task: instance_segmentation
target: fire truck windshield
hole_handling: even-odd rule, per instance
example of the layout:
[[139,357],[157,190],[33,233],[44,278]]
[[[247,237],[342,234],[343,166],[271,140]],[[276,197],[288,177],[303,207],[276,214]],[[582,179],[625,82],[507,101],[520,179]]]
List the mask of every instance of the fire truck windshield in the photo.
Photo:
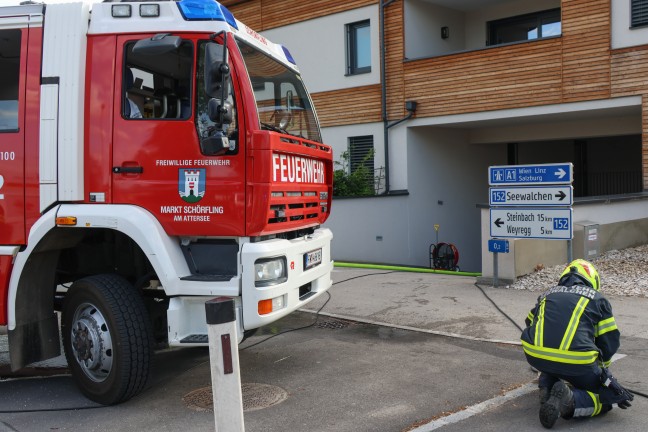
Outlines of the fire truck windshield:
[[308,93],[299,74],[292,70],[253,47],[239,40],[238,44],[247,68],[255,96],[260,123],[262,128],[276,131],[315,141],[322,142],[318,122]]

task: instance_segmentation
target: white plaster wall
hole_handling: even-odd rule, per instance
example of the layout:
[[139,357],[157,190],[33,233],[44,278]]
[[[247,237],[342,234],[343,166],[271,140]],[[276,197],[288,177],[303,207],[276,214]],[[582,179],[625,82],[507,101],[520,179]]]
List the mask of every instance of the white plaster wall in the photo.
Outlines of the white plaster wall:
[[[379,10],[378,5],[374,5],[356,9],[278,28],[264,31],[262,34],[274,42],[286,46],[295,60],[301,72],[308,89],[312,93],[348,88],[380,83],[379,30]],[[346,24],[370,19],[371,49],[371,72],[357,75],[346,76]]]
[[[465,17],[463,12],[440,6],[415,0],[404,2],[405,42],[405,57],[411,59],[440,55],[463,50],[465,49]],[[448,26],[450,37],[446,39],[441,39],[441,30],[442,26]]]
[[374,167],[378,168],[385,165],[384,151],[383,140],[384,142],[383,123],[371,123],[369,124],[363,124],[323,128],[322,131],[323,142],[333,148],[334,160],[340,161],[340,155],[348,149],[348,137],[373,135],[374,139]]
[[631,19],[630,4],[630,0],[611,0],[612,5],[611,12],[612,33],[611,38],[611,43],[612,49],[616,49],[646,44],[648,43],[648,27],[630,28]]

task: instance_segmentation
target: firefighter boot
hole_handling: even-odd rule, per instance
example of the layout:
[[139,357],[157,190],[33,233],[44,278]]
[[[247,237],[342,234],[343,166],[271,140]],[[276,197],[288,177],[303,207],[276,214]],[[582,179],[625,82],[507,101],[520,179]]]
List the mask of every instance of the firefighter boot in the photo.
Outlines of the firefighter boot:
[[572,392],[563,381],[558,381],[553,386],[551,390],[549,399],[540,407],[539,416],[540,421],[543,426],[548,429],[552,428],[559,417],[562,417],[567,419],[573,417],[574,407],[574,398]]
[[551,388],[549,387],[539,387],[539,399],[540,405],[542,405],[547,402],[550,396],[550,392]]

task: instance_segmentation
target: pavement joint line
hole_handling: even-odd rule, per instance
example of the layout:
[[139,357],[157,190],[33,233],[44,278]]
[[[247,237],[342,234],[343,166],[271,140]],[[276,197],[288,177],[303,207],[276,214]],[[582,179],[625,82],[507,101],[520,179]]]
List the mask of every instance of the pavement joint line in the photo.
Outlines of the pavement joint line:
[[450,424],[457,423],[475,415],[480,414],[489,410],[497,407],[509,401],[530,393],[538,389],[537,384],[534,380],[504,394],[468,407],[463,410],[432,421],[426,424],[411,430],[410,432],[429,432]]
[[[324,312],[319,312],[319,315],[359,322],[368,324],[394,328],[418,332],[431,334],[453,338],[467,340],[483,342],[505,344],[521,346],[521,341],[510,341],[495,339],[480,338],[441,331],[425,329],[414,327],[394,324],[346,315]],[[308,313],[318,314],[317,310],[303,309],[299,310]]]

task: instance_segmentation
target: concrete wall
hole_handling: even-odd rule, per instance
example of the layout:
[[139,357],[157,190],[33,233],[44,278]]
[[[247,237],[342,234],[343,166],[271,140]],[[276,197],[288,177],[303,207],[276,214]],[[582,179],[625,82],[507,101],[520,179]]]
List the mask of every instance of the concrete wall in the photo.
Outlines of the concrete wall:
[[[599,254],[608,251],[648,244],[648,195],[643,194],[640,198],[632,199],[619,196],[613,201],[586,202],[582,201],[575,202],[573,207],[574,235],[572,242],[572,259],[581,258],[592,259],[585,254],[583,225],[598,224]],[[537,265],[551,266],[568,263],[568,242],[561,240],[509,239],[510,253],[498,253],[498,280],[504,285],[512,283],[517,277],[533,272]],[[494,275],[493,262],[493,253],[488,252],[487,242],[490,237],[489,221],[489,208],[481,208],[482,247],[482,276],[480,282],[491,283]]]
[[401,264],[411,265],[411,250],[409,242],[411,228],[410,223],[409,196],[395,196],[389,197],[354,198],[355,199],[333,198],[331,218],[324,225],[333,231],[332,258],[337,261]]

